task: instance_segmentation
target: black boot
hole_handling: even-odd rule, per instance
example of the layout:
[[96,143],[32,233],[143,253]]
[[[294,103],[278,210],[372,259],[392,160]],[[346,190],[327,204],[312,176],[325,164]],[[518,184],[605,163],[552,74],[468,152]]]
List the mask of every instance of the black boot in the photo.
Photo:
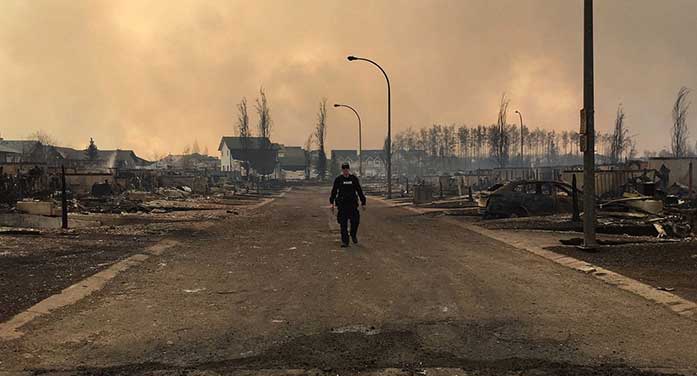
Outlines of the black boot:
[[351,237],[354,244],[357,244],[358,242],[358,240],[357,235],[352,235],[352,237]]

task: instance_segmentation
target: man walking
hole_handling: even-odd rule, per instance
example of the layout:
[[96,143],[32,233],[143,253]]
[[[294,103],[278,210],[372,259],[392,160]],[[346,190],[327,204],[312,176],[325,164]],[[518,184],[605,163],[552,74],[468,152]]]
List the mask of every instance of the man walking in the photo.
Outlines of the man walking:
[[351,238],[354,243],[358,243],[357,234],[360,218],[360,214],[358,210],[358,202],[359,198],[364,210],[366,203],[366,198],[361,188],[358,177],[350,173],[350,167],[348,163],[343,163],[341,167],[343,172],[334,181],[329,201],[332,206],[332,213],[337,206],[338,208],[337,219],[341,229],[341,247],[349,247],[349,238],[348,223],[350,220],[350,234]]

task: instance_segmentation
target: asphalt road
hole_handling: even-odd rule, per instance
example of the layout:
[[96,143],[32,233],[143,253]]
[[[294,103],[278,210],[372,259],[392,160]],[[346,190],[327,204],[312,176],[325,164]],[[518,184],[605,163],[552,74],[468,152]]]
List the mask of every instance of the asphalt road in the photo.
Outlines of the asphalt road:
[[235,217],[184,238],[179,245],[114,278],[104,289],[77,303],[38,319],[23,328],[24,337],[0,343],[0,370],[15,372],[103,374],[286,374],[291,370],[333,374],[412,374],[427,370],[427,374],[584,375],[632,375],[644,371],[697,374],[697,323],[593,278],[461,228],[370,200],[368,210],[363,212],[359,246],[339,249],[338,228],[327,207],[328,188],[296,189],[252,215]]

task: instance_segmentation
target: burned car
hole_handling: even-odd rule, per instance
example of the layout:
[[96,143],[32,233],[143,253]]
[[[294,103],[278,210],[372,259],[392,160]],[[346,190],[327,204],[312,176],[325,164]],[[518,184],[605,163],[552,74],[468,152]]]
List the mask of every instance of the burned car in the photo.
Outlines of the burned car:
[[478,194],[477,201],[477,205],[482,209],[486,208],[487,202],[490,195],[497,190],[503,186],[503,184],[499,183],[498,183],[491,186],[485,190],[479,192]]
[[[559,213],[571,213],[573,209],[572,187],[568,184],[557,181],[518,181],[507,183],[494,191],[489,193],[483,213],[485,218],[506,217],[519,217],[545,215]],[[578,205],[582,208],[582,193],[578,189]]]

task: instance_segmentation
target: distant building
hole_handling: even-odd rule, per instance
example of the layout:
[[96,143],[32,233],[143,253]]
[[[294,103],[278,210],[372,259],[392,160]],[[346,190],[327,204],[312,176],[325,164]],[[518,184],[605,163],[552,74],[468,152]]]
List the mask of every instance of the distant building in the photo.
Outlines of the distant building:
[[16,163],[20,161],[20,159],[21,153],[18,152],[14,149],[10,148],[6,146],[0,145],[0,163]]
[[157,161],[152,166],[157,169],[172,170],[186,170],[217,171],[221,170],[221,163],[220,158],[194,153],[193,154],[181,155],[169,155]]
[[7,163],[41,165],[51,168],[63,166],[74,169],[135,169],[147,166],[150,162],[137,156],[132,150],[98,150],[94,158],[89,157],[86,150],[78,150],[71,148],[46,145],[34,140],[6,140],[0,139],[0,163]]
[[387,177],[386,168],[386,158],[384,150],[363,150],[361,155],[362,159],[364,175],[366,177]]
[[332,150],[331,155],[332,164],[330,166],[330,170],[332,174],[336,174],[340,173],[340,166],[344,163],[349,163],[354,174],[359,175],[359,170],[362,160],[363,176],[366,177],[386,177],[385,152],[382,150],[363,150],[360,156],[356,150]]
[[44,164],[48,166],[55,166],[59,165],[63,162],[64,158],[58,151],[56,147],[42,144],[41,142],[34,140],[4,140],[0,140],[0,146],[9,152],[9,151],[13,151],[17,154],[12,157],[12,162],[16,163],[31,164]]
[[137,156],[133,150],[97,150],[96,155],[91,159],[86,150],[79,150],[63,147],[56,147],[57,151],[62,155],[66,163],[72,167],[120,169],[136,169],[145,167],[151,164],[151,162]]
[[243,177],[246,173],[245,165],[249,164],[249,174],[268,175],[274,174],[278,169],[278,157],[279,145],[271,143],[268,138],[256,137],[250,137],[243,139],[239,137],[222,137],[218,149],[220,153],[221,171],[235,173]]
[[281,145],[278,151],[278,157],[281,175],[280,177],[285,180],[301,180],[306,178],[308,166],[307,165],[307,155],[305,150],[297,146],[287,146]]
[[348,162],[355,175],[359,175],[359,158],[358,154],[356,150],[331,150],[331,164],[329,164],[329,175],[338,175],[341,171],[340,165]]

